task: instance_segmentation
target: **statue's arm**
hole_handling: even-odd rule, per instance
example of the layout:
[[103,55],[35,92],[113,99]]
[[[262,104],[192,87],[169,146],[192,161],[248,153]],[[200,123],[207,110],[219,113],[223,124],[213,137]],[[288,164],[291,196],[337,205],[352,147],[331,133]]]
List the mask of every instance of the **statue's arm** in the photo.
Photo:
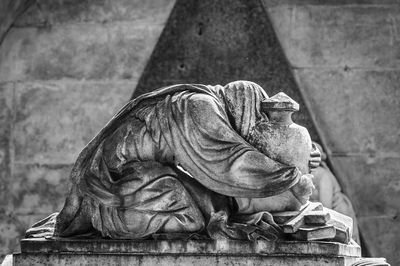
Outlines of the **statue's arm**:
[[178,163],[203,185],[221,194],[236,197],[267,197],[281,193],[289,189],[297,183],[301,175],[300,171],[295,167],[284,165],[264,155],[244,140],[232,127],[223,107],[218,101],[207,95],[195,95],[185,104],[180,104],[173,117],[180,122],[178,128],[170,127],[175,131],[170,133],[180,139],[177,141],[172,140],[177,156]]
[[312,148],[310,156],[309,166],[311,170],[316,169],[321,163],[321,153],[316,145],[313,142],[312,147]]

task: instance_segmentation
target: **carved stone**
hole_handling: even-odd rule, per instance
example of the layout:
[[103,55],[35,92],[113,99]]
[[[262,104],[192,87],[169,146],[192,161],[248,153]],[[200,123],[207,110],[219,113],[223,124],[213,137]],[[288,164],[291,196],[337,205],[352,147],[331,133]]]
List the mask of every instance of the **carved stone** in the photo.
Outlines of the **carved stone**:
[[[291,113],[299,109],[299,105],[282,92],[270,98],[262,88],[253,82],[237,81],[223,86],[209,86],[197,84],[182,84],[163,88],[141,96],[125,105],[115,116],[81,152],[71,173],[71,189],[62,210],[37,223],[27,231],[27,238],[21,242],[22,253],[14,256],[15,265],[48,264],[71,265],[83,263],[103,264],[113,260],[118,264],[133,264],[159,265],[197,263],[218,265],[233,261],[232,265],[254,264],[295,265],[349,265],[359,259],[361,249],[351,240],[352,220],[323,207],[320,203],[308,202],[313,187],[309,167],[316,167],[320,161],[320,153],[313,147],[307,130],[291,121]],[[334,242],[309,242],[312,240],[321,240]],[[292,239],[304,240],[299,243]]]
[[141,96],[129,102],[99,133],[81,152],[71,173],[72,186],[63,209],[59,214],[55,214],[36,224],[26,234],[30,237],[103,237],[117,239],[163,239],[198,238],[251,240],[262,239],[274,240],[285,237],[281,228],[273,221],[272,211],[297,211],[309,199],[313,187],[310,176],[308,176],[312,150],[310,137],[306,129],[293,123],[290,118],[291,112],[298,110],[299,105],[282,92],[270,98],[259,85],[248,81],[236,81],[223,86],[209,86],[197,84],[172,85]]

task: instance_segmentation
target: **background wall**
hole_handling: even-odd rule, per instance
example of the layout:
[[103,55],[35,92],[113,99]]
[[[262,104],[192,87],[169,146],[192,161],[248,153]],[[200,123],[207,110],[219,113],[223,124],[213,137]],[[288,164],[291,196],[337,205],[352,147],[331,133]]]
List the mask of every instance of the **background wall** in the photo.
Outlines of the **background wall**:
[[148,1],[136,0],[74,0],[66,1],[42,0],[35,3],[16,21],[5,37],[0,47],[0,254],[9,253],[18,249],[18,241],[28,227],[34,222],[62,208],[67,190],[69,172],[73,163],[79,152],[124,103],[128,101],[163,28],[174,3],[168,0],[152,0]]
[[400,163],[400,91],[398,87],[400,79],[400,36],[398,31],[400,24],[400,7],[398,1],[309,1],[264,1],[267,7],[296,78],[310,109],[316,125],[320,130],[320,136],[327,146],[330,158],[346,193],[351,199],[355,208],[362,234],[366,244],[373,256],[386,256],[393,265],[400,265],[400,258],[398,254],[400,235]]
[[[146,66],[175,2],[171,0],[83,0],[38,0],[19,17],[8,32],[0,46],[0,253],[4,254],[18,249],[18,240],[30,224],[50,213],[61,209],[67,189],[69,171],[79,151],[131,96]],[[363,234],[373,255],[387,257],[394,266],[400,263],[396,252],[399,248],[400,224],[398,214],[400,207],[399,120],[400,106],[399,75],[400,57],[398,28],[400,16],[398,3],[394,0],[369,1],[355,0],[338,1],[298,0],[274,0],[252,1],[230,0],[240,14],[246,14],[241,6],[245,6],[249,16],[268,12],[300,90],[306,100],[304,104],[311,112],[310,117],[319,131],[346,192],[354,203]],[[228,42],[235,41],[235,37],[251,36],[252,29],[264,33],[260,28],[244,27],[236,29],[237,35],[226,36]],[[229,22],[239,18],[233,13],[222,18],[219,25],[229,27]],[[261,56],[262,45],[254,45],[254,55]],[[239,72],[236,77],[251,79],[251,73],[243,74]],[[214,83],[224,83],[227,77],[222,76]],[[263,42],[260,33],[253,42]],[[197,9],[187,15],[196,17]]]

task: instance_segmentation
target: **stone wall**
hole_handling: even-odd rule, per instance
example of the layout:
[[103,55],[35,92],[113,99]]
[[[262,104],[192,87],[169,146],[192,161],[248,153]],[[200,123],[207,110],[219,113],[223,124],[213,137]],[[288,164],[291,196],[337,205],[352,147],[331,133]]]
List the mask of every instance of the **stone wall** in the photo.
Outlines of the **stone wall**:
[[315,125],[327,147],[329,155],[345,191],[354,204],[362,234],[369,250],[375,256],[385,256],[392,265],[400,265],[400,259],[397,252],[400,248],[400,220],[398,216],[400,208],[400,132],[400,91],[398,87],[400,80],[400,7],[397,1],[359,1],[355,0],[341,1],[318,1],[314,0],[298,1],[282,1],[264,0],[278,35],[300,87],[311,111]]
[[18,250],[18,241],[29,225],[53,212],[60,210],[63,204],[68,187],[68,177],[71,166],[80,150],[129,98],[157,41],[174,4],[173,0],[151,0],[147,1],[135,0],[68,0],[38,0],[13,25],[0,47],[0,255]]
[[[171,0],[56,0],[39,0],[21,16],[8,33],[0,47],[0,254],[8,253],[17,249],[18,239],[31,223],[61,208],[67,188],[69,170],[79,151],[130,96],[134,90],[175,2]],[[373,256],[385,256],[394,265],[400,264],[396,251],[400,249],[399,243],[400,225],[398,214],[400,208],[399,145],[400,95],[398,90],[400,62],[399,39],[399,8],[397,0],[261,0],[272,21],[302,94],[311,113],[311,117],[328,151],[344,189],[354,203],[363,235]],[[244,24],[239,36],[248,36],[252,28]],[[171,71],[184,72],[186,65],[179,66]],[[259,50],[248,54],[264,55]],[[236,18],[234,13],[222,19]],[[236,0],[242,5],[248,1]],[[195,57],[190,62],[198,62]]]

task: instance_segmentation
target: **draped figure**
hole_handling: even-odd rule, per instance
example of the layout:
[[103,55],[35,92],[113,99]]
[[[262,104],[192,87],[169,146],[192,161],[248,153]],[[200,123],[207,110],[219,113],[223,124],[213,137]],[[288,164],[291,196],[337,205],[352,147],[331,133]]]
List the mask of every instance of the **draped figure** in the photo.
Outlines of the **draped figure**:
[[[51,216],[35,225],[27,232],[28,236],[52,235],[58,237],[98,236],[116,239],[130,239],[192,237],[251,239],[262,237],[268,239],[279,237],[279,228],[273,221],[267,206],[264,211],[255,213],[242,213],[235,198],[257,198],[276,197],[291,190],[294,196],[290,200],[301,202],[308,196],[309,183],[304,182],[305,176],[295,166],[289,166],[269,158],[248,142],[258,122],[268,120],[268,116],[260,111],[260,102],[268,96],[258,84],[246,81],[236,81],[223,86],[209,86],[197,84],[182,84],[165,87],[143,95],[127,103],[89,143],[79,155],[71,172],[71,187],[64,206],[60,213]],[[281,206],[281,210],[288,210],[287,206]]]

